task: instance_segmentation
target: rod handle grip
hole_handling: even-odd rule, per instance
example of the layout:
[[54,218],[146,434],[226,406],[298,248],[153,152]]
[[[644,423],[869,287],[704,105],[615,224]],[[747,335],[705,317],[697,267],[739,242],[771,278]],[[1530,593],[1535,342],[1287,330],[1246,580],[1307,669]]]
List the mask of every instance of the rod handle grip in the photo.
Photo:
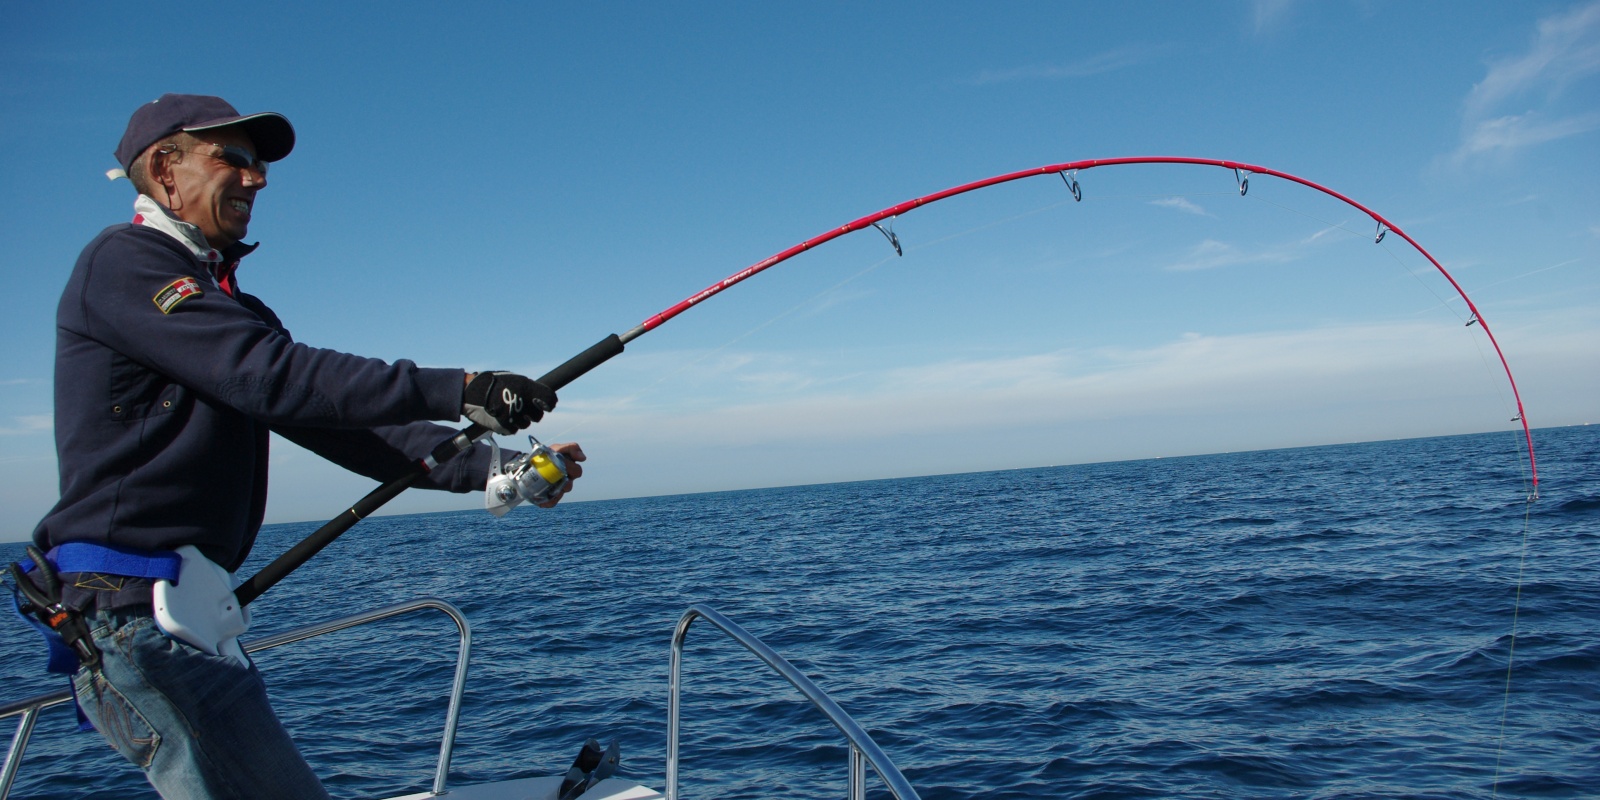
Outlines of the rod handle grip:
[[613,333],[545,374],[539,381],[553,390],[559,390],[607,360],[623,352],[624,346],[619,336]]

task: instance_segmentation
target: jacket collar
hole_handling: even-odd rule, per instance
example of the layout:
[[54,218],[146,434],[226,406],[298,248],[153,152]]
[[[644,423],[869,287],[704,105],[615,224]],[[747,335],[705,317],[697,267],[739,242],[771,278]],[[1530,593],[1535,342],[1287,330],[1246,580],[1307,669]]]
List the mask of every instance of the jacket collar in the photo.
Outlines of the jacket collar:
[[198,227],[173,216],[172,212],[148,196],[140,194],[134,204],[135,215],[132,220],[133,224],[149,227],[166,234],[186,247],[197,259],[215,269],[222,264],[229,264],[229,274],[241,258],[254,251],[258,245],[237,243],[222,251],[211,247]]

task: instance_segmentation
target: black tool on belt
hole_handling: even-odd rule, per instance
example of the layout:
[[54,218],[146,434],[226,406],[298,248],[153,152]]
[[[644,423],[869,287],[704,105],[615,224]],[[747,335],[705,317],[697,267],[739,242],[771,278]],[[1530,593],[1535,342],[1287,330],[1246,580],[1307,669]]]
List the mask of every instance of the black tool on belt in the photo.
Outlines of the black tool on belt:
[[100,652],[93,642],[88,626],[81,612],[61,603],[61,579],[55,568],[38,548],[30,545],[25,550],[37,569],[44,586],[42,590],[32,581],[17,562],[10,565],[10,572],[20,594],[19,611],[32,616],[60,636],[63,641],[77,655],[81,665],[92,670],[100,666]]

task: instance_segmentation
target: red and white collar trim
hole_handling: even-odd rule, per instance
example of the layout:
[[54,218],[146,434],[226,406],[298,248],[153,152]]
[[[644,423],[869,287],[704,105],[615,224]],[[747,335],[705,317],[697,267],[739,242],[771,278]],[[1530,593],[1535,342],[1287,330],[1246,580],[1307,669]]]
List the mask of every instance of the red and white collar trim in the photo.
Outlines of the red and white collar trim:
[[169,211],[151,198],[142,194],[135,200],[133,223],[152,228],[166,234],[184,245],[202,262],[213,265],[221,263],[224,257],[219,251],[211,247],[198,227],[194,225],[173,217]]

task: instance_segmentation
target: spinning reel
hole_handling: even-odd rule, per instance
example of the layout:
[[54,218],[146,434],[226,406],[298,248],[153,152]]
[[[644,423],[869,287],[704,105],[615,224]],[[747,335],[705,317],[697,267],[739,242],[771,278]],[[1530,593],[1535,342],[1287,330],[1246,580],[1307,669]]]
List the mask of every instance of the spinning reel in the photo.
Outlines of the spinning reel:
[[502,471],[499,446],[493,437],[489,437],[492,453],[485,495],[485,506],[488,511],[498,517],[504,516],[510,509],[523,502],[538,504],[559,496],[568,479],[566,462],[562,456],[529,435],[531,450],[508,462]]

